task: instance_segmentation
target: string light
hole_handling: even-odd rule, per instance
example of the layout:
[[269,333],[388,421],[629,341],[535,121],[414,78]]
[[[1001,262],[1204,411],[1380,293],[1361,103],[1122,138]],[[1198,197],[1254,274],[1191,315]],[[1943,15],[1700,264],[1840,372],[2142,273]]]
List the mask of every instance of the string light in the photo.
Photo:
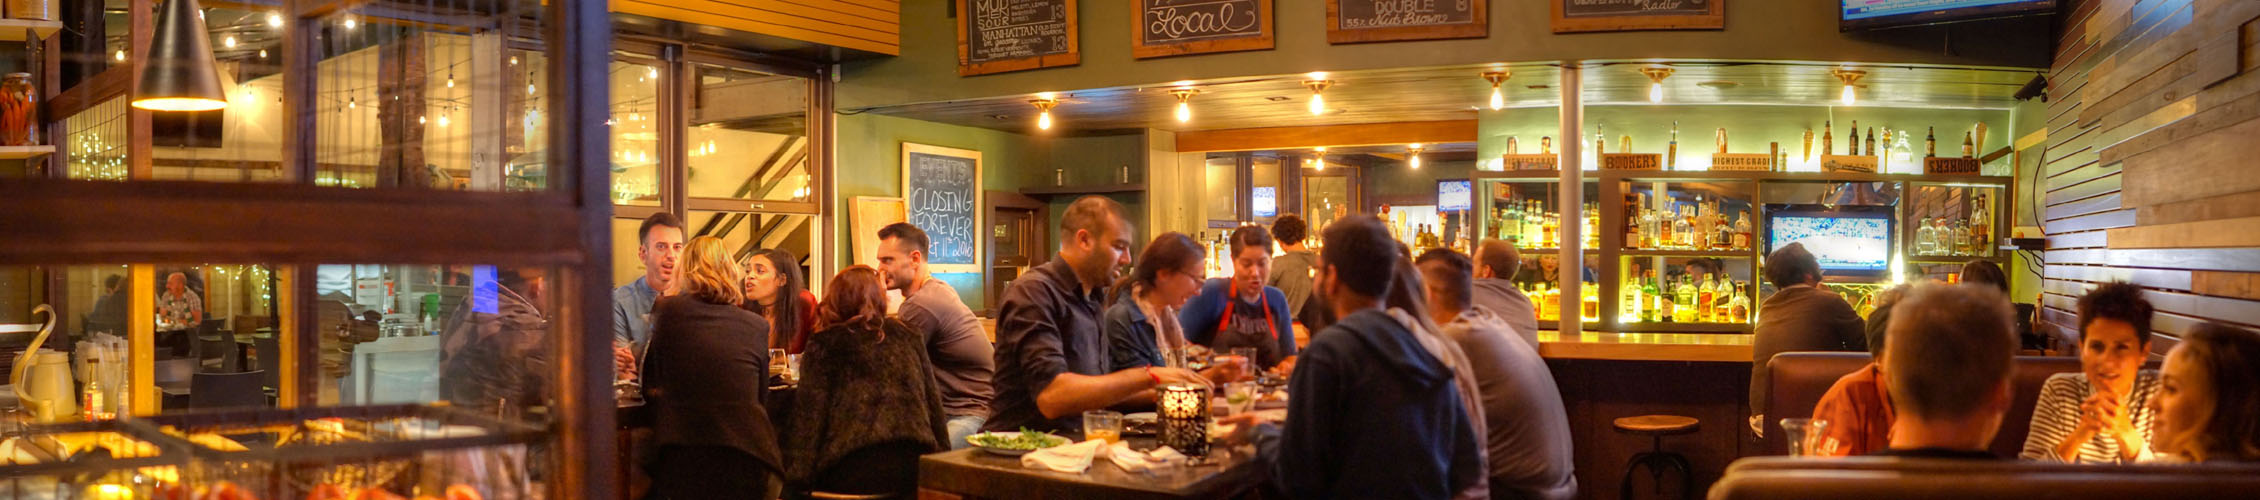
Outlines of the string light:
[[1674,73],[1674,69],[1666,67],[1648,67],[1638,70],[1652,81],[1649,93],[1649,99],[1652,104],[1661,104],[1663,97],[1663,88],[1662,81]]
[[1053,119],[1050,110],[1058,105],[1058,100],[1050,93],[1042,93],[1036,98],[1030,100],[1029,103],[1038,109],[1039,113],[1037,125],[1040,130],[1048,130],[1052,127]]
[[1841,104],[1845,106],[1851,106],[1856,104],[1855,90],[1856,84],[1866,73],[1866,71],[1842,69],[1831,69],[1831,75],[1838,79],[1842,84],[1840,95]]
[[1181,123],[1188,123],[1192,117],[1192,113],[1189,104],[1189,100],[1200,91],[1196,89],[1188,88],[1177,88],[1169,91],[1170,94],[1176,98],[1178,102],[1175,111],[1175,119]]
[[1505,101],[1502,90],[1503,83],[1512,76],[1506,71],[1483,72],[1482,77],[1492,85],[1488,104],[1490,109],[1495,111],[1503,109],[1505,105]]
[[1306,75],[1310,78],[1301,83],[1313,92],[1308,106],[1310,113],[1314,116],[1323,115],[1327,109],[1323,96],[1323,91],[1332,86],[1334,82],[1326,79],[1327,73],[1323,72],[1312,72]]

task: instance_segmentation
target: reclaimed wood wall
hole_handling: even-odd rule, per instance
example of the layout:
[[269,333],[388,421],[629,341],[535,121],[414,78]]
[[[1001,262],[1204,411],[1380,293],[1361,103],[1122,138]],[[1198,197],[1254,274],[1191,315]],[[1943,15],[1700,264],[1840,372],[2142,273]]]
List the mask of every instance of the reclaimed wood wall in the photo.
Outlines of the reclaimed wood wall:
[[610,0],[611,11],[719,27],[889,55],[900,55],[900,0]]
[[2172,346],[2174,336],[2212,319],[2250,328],[2260,325],[2260,169],[2252,161],[2260,156],[2260,16],[2260,0],[2072,0],[2066,4],[2050,78],[2046,148],[2040,216],[2046,235],[2042,322],[2067,345],[2077,339],[2076,299],[2099,282],[2126,281],[2146,287],[2158,313],[2153,328],[2165,337],[2153,344],[2156,353]]

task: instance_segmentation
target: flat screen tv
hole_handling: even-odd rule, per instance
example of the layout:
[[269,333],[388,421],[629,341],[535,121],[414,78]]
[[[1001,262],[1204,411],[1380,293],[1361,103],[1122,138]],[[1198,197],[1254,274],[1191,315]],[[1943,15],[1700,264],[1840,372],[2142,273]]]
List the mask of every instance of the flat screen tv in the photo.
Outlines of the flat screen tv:
[[1442,211],[1463,211],[1472,209],[1472,184],[1470,180],[1460,179],[1456,180],[1437,180],[1437,210]]
[[2051,13],[2056,9],[2060,0],[1842,0],[1840,15],[1840,30],[1886,28]]
[[1816,258],[1825,275],[1874,277],[1887,274],[1890,269],[1895,233],[1894,208],[1883,206],[1838,206],[1769,204],[1766,209],[1763,231],[1767,252],[1772,252],[1792,243],[1799,243]]

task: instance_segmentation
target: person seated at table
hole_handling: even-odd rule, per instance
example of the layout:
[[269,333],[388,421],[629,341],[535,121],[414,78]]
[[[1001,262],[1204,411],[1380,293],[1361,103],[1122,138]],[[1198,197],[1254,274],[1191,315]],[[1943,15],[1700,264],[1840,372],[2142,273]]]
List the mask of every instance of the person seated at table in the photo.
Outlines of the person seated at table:
[[1284,425],[1261,421],[1256,412],[1234,419],[1238,439],[1254,439],[1261,457],[1271,464],[1271,479],[1286,498],[1449,498],[1486,481],[1482,440],[1455,383],[1455,371],[1426,347],[1419,336],[1383,307],[1396,273],[1402,251],[1378,218],[1354,215],[1326,227],[1316,288],[1341,320],[1313,336],[1289,382],[1291,397]]
[[[1178,232],[1169,232],[1158,236],[1144,247],[1130,276],[1118,281],[1110,291],[1112,305],[1104,313],[1104,331],[1109,343],[1109,372],[1153,366],[1172,366],[1169,354],[1190,346],[1177,319],[1177,309],[1200,290],[1205,274],[1206,251],[1190,237]],[[1177,366],[1182,366],[1184,359],[1177,359]]]
[[798,259],[790,251],[772,248],[758,250],[749,256],[743,267],[745,274],[744,293],[747,299],[742,306],[762,315],[772,327],[768,348],[785,350],[790,354],[801,354],[807,338],[814,331],[816,299],[808,290],[798,264]]
[[897,318],[924,337],[935,380],[942,390],[943,406],[949,432],[948,447],[959,448],[970,446],[965,438],[979,431],[989,412],[989,403],[993,395],[994,349],[978,317],[962,302],[957,293],[949,284],[932,276],[927,268],[930,242],[927,232],[907,222],[897,222],[881,228],[877,234],[880,241],[876,254],[880,269],[890,289],[901,291],[903,299],[897,311]]
[[[1478,463],[1488,472],[1488,452],[1481,440],[1488,436],[1487,419],[1477,380],[1471,369],[1472,363],[1454,341],[1443,333],[1443,327],[1431,319],[1421,270],[1413,264],[1409,248],[1400,242],[1398,246],[1399,257],[1394,264],[1396,268],[1383,306],[1390,317],[1412,332],[1418,346],[1443,363],[1452,373],[1452,381],[1462,407],[1466,412],[1472,435],[1477,437]],[[1453,495],[1454,500],[1474,500],[1491,498],[1487,476],[1481,476],[1476,482]]]
[[175,271],[167,276],[163,291],[156,298],[155,303],[159,320],[160,330],[190,330],[199,327],[204,317],[202,300],[197,293],[187,287],[187,279],[185,274]]
[[1888,448],[1873,455],[1923,458],[1998,459],[1988,450],[2014,398],[2010,374],[2017,344],[2012,308],[2005,297],[1991,289],[1963,285],[1919,284],[1894,308],[1887,334],[1883,374],[1896,415]]
[[1229,247],[1234,273],[1232,277],[1208,279],[1198,295],[1186,303],[1179,317],[1189,341],[1207,346],[1215,353],[1229,353],[1232,348],[1254,348],[1257,353],[1253,363],[1266,370],[1285,365],[1291,369],[1297,350],[1291,324],[1292,316],[1285,294],[1279,289],[1263,285],[1271,265],[1272,237],[1261,225],[1244,225],[1230,233]]
[[2149,401],[2155,428],[2152,445],[2158,453],[2189,462],[2260,462],[2260,334],[2210,321],[2193,330],[2169,352],[2164,363],[2161,389]]
[[731,259],[721,239],[698,235],[685,244],[674,294],[656,300],[652,310],[652,329],[640,371],[653,426],[652,451],[643,467],[652,476],[649,499],[759,498],[771,490],[772,476],[784,470],[776,432],[764,403],[768,393],[769,325],[761,316],[741,307],[745,300],[742,271]]
[[939,386],[933,375],[923,336],[899,320],[886,316],[887,299],[879,272],[869,266],[857,265],[844,269],[829,282],[825,301],[817,308],[821,330],[811,336],[803,356],[804,371],[785,425],[783,449],[788,483],[812,491],[849,494],[889,494],[908,499],[916,490],[917,456],[949,449]]
[[1866,340],[1872,363],[1836,380],[1818,401],[1811,414],[1812,421],[1828,422],[1820,435],[1814,437],[1807,452],[1811,455],[1833,457],[1864,455],[1889,447],[1889,431],[1895,416],[1883,374],[1887,330],[1891,310],[1913,285],[1902,285],[1876,292],[1873,299],[1876,308],[1866,321]]
[[2041,386],[2031,419],[2030,429],[2019,457],[2028,460],[2107,464],[2150,459],[2151,426],[2154,416],[2145,404],[2159,389],[2159,372],[2142,369],[2150,351],[2151,323],[2154,310],[2138,286],[2121,282],[2102,285],[2082,296],[2078,303],[2080,334],[2078,351],[2082,372],[2054,374]]
[[649,314],[653,303],[663,292],[671,289],[677,275],[678,259],[684,244],[683,222],[670,212],[656,212],[639,224],[637,254],[644,271],[642,276],[627,284],[614,288],[612,292],[612,321],[615,340],[615,378],[619,380],[635,379],[635,358],[642,352],[650,334]]
[[1100,195],[1079,197],[1063,213],[1061,223],[1062,244],[1057,257],[1034,267],[1007,286],[999,305],[996,330],[996,393],[984,431],[1080,431],[1083,411],[1106,408],[1132,399],[1152,400],[1152,388],[1171,383],[1208,383],[1193,372],[1177,368],[1152,367],[1110,371],[1108,340],[1101,330],[1102,293],[1118,268],[1128,264],[1132,228],[1119,204]]
[[1317,254],[1307,248],[1308,225],[1300,216],[1291,213],[1279,215],[1274,221],[1269,231],[1280,246],[1281,254],[1272,261],[1265,284],[1281,291],[1287,299],[1292,322],[1301,324],[1307,329],[1323,328],[1328,321],[1320,311],[1324,306],[1312,300],[1312,275],[1317,265]]
[[1765,402],[1769,388],[1767,364],[1776,353],[1800,351],[1859,351],[1867,349],[1863,320],[1843,297],[1821,286],[1822,272],[1816,258],[1799,243],[1791,243],[1769,254],[1765,261],[1764,271],[1766,279],[1778,289],[1761,303],[1753,340],[1752,378],[1748,396],[1752,412],[1751,427],[1758,437],[1764,436]]
[[1476,252],[1471,284],[1471,301],[1473,305],[1482,307],[1506,322],[1513,329],[1516,336],[1525,340],[1534,350],[1538,345],[1537,335],[1539,327],[1534,305],[1512,279],[1515,271],[1522,265],[1519,253],[1511,243],[1495,238],[1483,242]]
[[1416,260],[1425,289],[1428,316],[1441,326],[1441,332],[1461,348],[1477,386],[1484,418],[1490,491],[1499,496],[1512,498],[1565,499],[1575,497],[1577,487],[1574,471],[1573,446],[1566,410],[1555,381],[1547,365],[1530,343],[1518,339],[1518,333],[1489,309],[1471,302],[1473,261],[1455,250],[1439,248],[1426,251]]

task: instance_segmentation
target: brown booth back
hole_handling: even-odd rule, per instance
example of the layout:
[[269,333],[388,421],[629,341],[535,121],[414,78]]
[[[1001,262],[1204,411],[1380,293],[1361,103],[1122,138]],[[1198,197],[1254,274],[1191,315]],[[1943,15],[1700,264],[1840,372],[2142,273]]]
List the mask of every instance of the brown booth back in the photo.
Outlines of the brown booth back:
[[1708,493],[1710,500],[1827,499],[1952,499],[2045,498],[2053,500],[2098,500],[2238,497],[2260,490],[2260,465],[2159,465],[2091,466],[2011,461],[1982,461],[1864,457],[1825,459],[1794,459],[1786,457],[1754,457],[1736,461]]
[[[1777,355],[1768,362],[1769,382],[1766,404],[1770,414],[1765,416],[1766,433],[1763,451],[1769,455],[1787,455],[1787,445],[1777,424],[1781,418],[1809,418],[1815,405],[1837,379],[1868,364],[1871,357],[1865,353],[1821,352],[1790,352]],[[2011,407],[1992,446],[1993,453],[2004,458],[2014,458],[2021,450],[2029,429],[2032,414],[2041,385],[2053,374],[2081,371],[2077,357],[2017,356],[2011,376],[2014,393]],[[2153,361],[2145,368],[2157,369],[2157,362]]]

